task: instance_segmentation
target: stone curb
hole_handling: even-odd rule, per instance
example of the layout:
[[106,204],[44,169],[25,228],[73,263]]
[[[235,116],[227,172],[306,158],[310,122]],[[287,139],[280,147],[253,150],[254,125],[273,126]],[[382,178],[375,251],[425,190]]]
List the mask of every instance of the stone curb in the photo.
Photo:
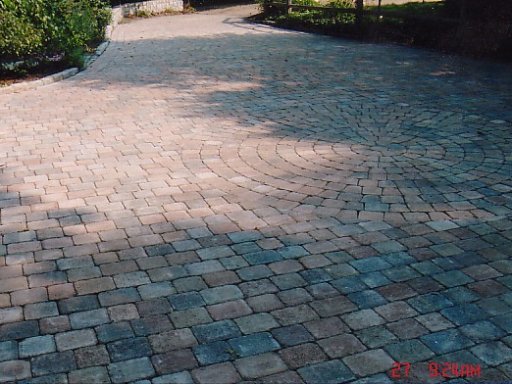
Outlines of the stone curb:
[[17,83],[4,87],[0,88],[0,94],[5,94],[14,93],[22,91],[36,88],[40,86],[51,84],[65,79],[75,75],[75,74],[79,72],[79,68],[73,67],[65,70],[42,78],[37,80]]
[[[80,72],[80,69],[76,67],[72,67],[62,71],[36,80],[17,83],[4,87],[0,88],[0,94],[9,94],[36,88],[40,86],[47,85],[58,82],[73,76]],[[82,70],[84,70],[96,60],[106,49],[111,41],[106,40],[97,47],[94,53],[86,56],[84,62],[84,66]]]
[[82,69],[85,69],[91,65],[98,57],[102,55],[110,43],[110,36],[109,38],[98,46],[95,51],[94,54],[88,55],[86,57],[84,63],[84,68]]

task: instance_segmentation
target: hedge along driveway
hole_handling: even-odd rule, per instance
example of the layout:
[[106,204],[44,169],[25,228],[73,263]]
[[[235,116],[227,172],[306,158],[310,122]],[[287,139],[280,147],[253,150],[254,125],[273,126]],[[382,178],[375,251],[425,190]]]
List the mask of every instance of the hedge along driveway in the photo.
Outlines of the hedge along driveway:
[[0,41],[0,63],[9,63],[21,61],[42,61],[62,56],[62,60],[72,65],[81,66],[83,53],[88,46],[104,39],[106,26],[109,22],[111,15],[106,3],[101,0],[78,1],[62,0],[50,2],[38,0],[25,0],[21,1],[5,0],[0,8],[1,23],[0,30],[2,37]]

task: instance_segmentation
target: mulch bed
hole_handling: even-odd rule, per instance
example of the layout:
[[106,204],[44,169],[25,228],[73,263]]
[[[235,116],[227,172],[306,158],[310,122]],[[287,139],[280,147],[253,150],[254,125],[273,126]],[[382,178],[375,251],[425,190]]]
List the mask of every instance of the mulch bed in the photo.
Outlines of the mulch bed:
[[22,72],[0,72],[0,87],[8,86],[15,83],[27,81],[36,80],[52,74],[57,73],[69,68],[69,65],[61,62],[48,62],[40,65],[36,67],[25,70]]

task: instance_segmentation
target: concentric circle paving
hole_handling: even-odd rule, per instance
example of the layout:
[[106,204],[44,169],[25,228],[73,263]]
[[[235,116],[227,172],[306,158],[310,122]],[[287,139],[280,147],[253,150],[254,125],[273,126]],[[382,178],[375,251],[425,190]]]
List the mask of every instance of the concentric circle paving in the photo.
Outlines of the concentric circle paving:
[[[510,149],[506,137],[511,125],[501,120],[491,121],[481,116],[412,108],[408,105],[373,107],[333,103],[327,109],[322,105],[315,105],[316,124],[301,119],[301,106],[290,108],[286,112],[294,116],[294,125],[282,129],[279,136],[270,138],[272,129],[264,126],[276,123],[262,119],[251,128],[247,128],[226,146],[223,141],[212,141],[201,148],[201,161],[226,185],[236,186],[268,196],[295,202],[309,199],[319,206],[325,205],[342,208],[347,206],[369,211],[413,212],[418,210],[426,212],[453,212],[460,201],[470,201],[464,209],[479,217],[484,195],[478,190],[499,189],[503,182],[509,181],[511,172]],[[215,134],[228,138],[232,131],[219,128]]]

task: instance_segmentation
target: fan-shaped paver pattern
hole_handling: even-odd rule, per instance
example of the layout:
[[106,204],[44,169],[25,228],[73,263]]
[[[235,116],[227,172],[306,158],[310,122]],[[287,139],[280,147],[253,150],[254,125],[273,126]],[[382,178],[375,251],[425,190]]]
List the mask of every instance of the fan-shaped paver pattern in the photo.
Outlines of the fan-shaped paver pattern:
[[247,381],[308,383],[389,382],[393,372],[405,379],[405,367],[392,371],[394,362],[411,363],[410,380],[437,381],[429,376],[428,363],[453,363],[446,375],[477,376],[479,365],[482,380],[512,381],[512,273],[511,168],[512,74],[509,67],[390,45],[375,45],[281,30],[247,23],[228,12],[162,17],[120,24],[107,51],[88,69],[69,80],[28,91],[0,95],[0,234],[0,381],[57,382],[221,383]]

